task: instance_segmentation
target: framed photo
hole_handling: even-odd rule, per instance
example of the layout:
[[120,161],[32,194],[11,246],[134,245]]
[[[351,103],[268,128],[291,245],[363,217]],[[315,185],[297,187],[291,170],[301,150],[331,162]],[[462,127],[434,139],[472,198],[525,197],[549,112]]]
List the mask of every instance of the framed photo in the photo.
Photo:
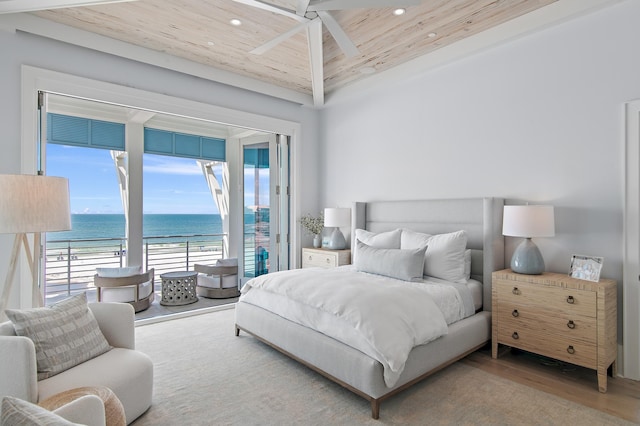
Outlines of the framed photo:
[[591,281],[598,282],[600,278],[600,275],[603,263],[603,257],[598,257],[579,255],[573,255],[571,259],[570,270],[569,275],[574,278]]

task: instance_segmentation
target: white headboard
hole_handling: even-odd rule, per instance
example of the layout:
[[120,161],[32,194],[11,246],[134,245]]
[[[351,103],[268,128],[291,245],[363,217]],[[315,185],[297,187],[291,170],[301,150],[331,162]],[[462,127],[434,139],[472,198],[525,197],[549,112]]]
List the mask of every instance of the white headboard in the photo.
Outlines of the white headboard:
[[504,200],[500,198],[467,198],[463,199],[392,201],[355,202],[352,211],[352,247],[354,247],[355,229],[364,229],[374,232],[382,232],[400,228],[406,228],[430,234],[439,234],[463,230],[467,232],[468,240],[467,247],[472,250],[472,261],[471,274],[473,278],[483,282],[483,309],[491,311],[491,272],[504,269],[504,238],[502,234],[502,219]]

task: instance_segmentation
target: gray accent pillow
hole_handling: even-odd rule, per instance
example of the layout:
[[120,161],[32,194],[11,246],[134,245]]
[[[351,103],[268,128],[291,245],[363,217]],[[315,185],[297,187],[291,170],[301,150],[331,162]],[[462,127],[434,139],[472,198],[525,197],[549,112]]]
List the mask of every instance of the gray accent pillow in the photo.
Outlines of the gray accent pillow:
[[2,400],[0,425],[5,426],[33,425],[34,426],[63,426],[76,425],[78,424],[70,422],[54,413],[36,405],[11,396],[5,396]]
[[30,338],[35,345],[38,375],[38,381],[51,377],[90,359],[109,351],[111,348],[101,331],[95,318],[87,306],[86,293],[63,300],[49,307],[20,310],[6,309],[6,314],[12,322],[17,335]]
[[358,240],[356,242],[358,254],[355,263],[356,270],[389,277],[406,281],[411,281],[421,279],[423,275],[423,270],[425,258],[426,246],[415,249],[384,249],[372,247]]

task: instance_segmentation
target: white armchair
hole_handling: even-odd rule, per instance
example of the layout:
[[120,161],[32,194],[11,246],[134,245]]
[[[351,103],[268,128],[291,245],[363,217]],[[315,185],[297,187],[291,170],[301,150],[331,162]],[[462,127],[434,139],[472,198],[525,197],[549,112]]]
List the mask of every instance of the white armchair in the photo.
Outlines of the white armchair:
[[114,348],[105,353],[51,377],[38,381],[35,347],[30,338],[17,336],[11,322],[0,323],[0,365],[0,399],[7,394],[33,403],[37,403],[62,392],[81,387],[104,386],[112,390],[123,405],[128,425],[151,406],[153,382],[153,363],[147,355],[135,350],[134,310],[131,305],[123,303],[89,303],[88,305],[109,345]]

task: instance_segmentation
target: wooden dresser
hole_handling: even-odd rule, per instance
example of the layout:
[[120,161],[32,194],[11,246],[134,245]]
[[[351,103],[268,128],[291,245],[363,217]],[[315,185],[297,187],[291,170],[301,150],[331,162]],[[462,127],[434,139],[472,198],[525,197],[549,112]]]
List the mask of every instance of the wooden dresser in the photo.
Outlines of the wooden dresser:
[[330,268],[350,264],[351,260],[351,252],[349,249],[341,250],[333,250],[318,248],[302,248],[302,268],[319,267]]
[[493,273],[492,288],[493,317],[492,324],[492,358],[498,358],[498,345],[502,344],[592,369],[597,370],[599,392],[607,392],[607,370],[610,365],[615,376],[617,349],[617,286],[616,281],[605,279],[596,282],[574,279],[565,274],[547,273],[540,275],[529,275],[517,274],[508,269]]

